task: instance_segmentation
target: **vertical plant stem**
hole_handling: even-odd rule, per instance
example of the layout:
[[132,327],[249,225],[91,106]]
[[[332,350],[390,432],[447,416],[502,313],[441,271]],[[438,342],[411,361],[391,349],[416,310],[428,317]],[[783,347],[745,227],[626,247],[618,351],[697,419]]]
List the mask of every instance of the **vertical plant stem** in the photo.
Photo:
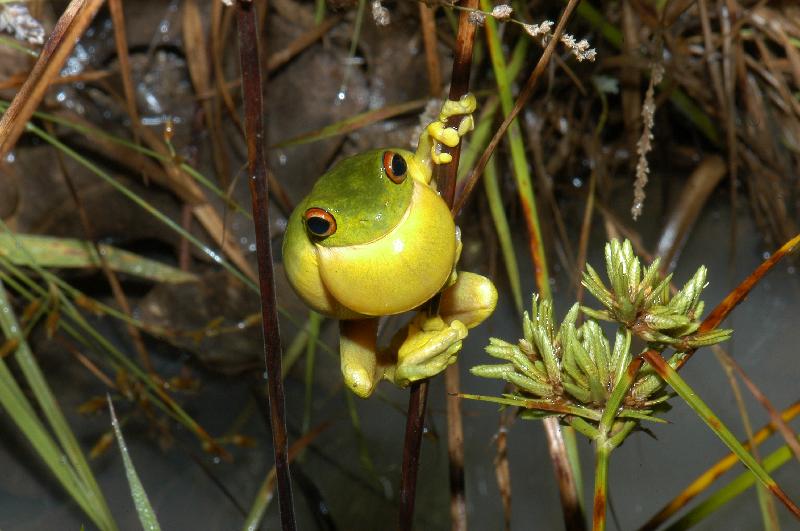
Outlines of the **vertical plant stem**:
[[[521,132],[518,121],[514,119],[510,123],[507,132],[507,141],[511,152],[513,164],[513,172],[529,235],[530,250],[534,265],[537,285],[543,297],[549,298],[548,268],[544,251],[537,207]],[[508,116],[512,113],[513,101],[510,85],[511,81],[507,75],[506,61],[503,55],[497,29],[497,22],[491,17],[486,20],[486,34],[489,51],[504,115]],[[493,7],[488,0],[481,0],[481,7],[488,12]]]
[[464,453],[463,440],[463,431],[460,390],[460,378],[458,362],[448,367],[445,373],[445,377],[448,429],[449,482],[451,497],[450,501],[451,527],[452,531],[467,531],[467,519],[465,493]]
[[424,419],[427,402],[428,388],[427,380],[412,383],[410,390],[402,460],[401,478],[399,524],[400,531],[408,531],[412,529],[416,492],[416,485],[422,436],[424,429]]
[[263,122],[262,90],[256,10],[253,3],[240,0],[237,4],[237,21],[239,38],[242,84],[245,120],[245,134],[247,142],[249,182],[252,200],[252,208],[255,227],[264,342],[270,417],[282,529],[292,531],[296,529],[294,514],[288,456],[288,443],[286,429],[284,396],[281,365],[281,346],[278,322],[268,211],[269,205],[266,161],[264,154],[265,130]]
[[610,452],[611,451],[604,434],[595,441],[596,446],[595,451],[595,480],[594,491],[593,514],[593,523],[592,527],[593,531],[605,531],[606,515],[607,483],[607,475]]
[[[417,472],[429,382],[422,380],[411,385],[404,444],[400,494],[400,506],[399,527],[401,531],[411,530],[413,520]],[[464,485],[463,464],[463,433],[460,416],[460,402],[452,406],[448,405],[448,445],[451,468],[450,474],[451,482],[451,504],[453,520],[452,529],[466,529],[466,508],[463,502]],[[462,11],[459,20],[449,99],[458,100],[469,91],[469,83],[475,27],[469,20],[469,14]],[[452,162],[434,169],[441,196],[450,208],[453,204],[461,143],[454,148],[443,147],[443,151],[452,155]],[[445,374],[448,392],[458,395],[458,380],[453,378],[459,366],[457,362],[448,367]],[[458,5],[474,9],[478,6],[478,0],[461,0]],[[438,297],[431,302],[429,310],[433,313],[438,313]],[[451,412],[459,417],[457,421],[450,418]],[[449,120],[447,126],[458,126]],[[459,449],[455,455],[452,449]],[[460,121],[461,117],[452,117]]]

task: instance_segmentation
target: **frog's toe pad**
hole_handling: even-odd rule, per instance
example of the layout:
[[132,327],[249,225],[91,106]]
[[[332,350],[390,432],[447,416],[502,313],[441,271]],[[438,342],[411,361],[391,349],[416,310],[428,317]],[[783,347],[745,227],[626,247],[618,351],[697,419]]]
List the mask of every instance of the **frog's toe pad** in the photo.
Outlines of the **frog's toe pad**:
[[436,141],[450,147],[454,147],[459,144],[460,137],[459,130],[451,127],[447,127],[443,121],[435,121],[428,125],[427,130],[429,135]]

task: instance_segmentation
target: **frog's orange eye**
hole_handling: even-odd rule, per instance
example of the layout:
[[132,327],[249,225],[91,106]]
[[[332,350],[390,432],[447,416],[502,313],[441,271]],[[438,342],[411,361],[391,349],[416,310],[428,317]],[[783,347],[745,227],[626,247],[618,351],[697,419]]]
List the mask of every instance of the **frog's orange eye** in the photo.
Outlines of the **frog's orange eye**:
[[306,210],[303,216],[307,230],[314,236],[321,238],[325,238],[336,232],[336,222],[334,217],[328,212],[320,208],[314,207]]
[[403,157],[399,154],[391,151],[386,151],[383,155],[383,165],[387,176],[395,183],[400,184],[405,180],[407,172],[407,164]]

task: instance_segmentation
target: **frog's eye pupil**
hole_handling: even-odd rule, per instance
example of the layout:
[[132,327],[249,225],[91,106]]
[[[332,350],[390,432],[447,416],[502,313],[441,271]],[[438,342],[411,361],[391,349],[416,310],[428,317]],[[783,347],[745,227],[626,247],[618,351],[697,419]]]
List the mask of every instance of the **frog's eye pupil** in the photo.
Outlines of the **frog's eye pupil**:
[[336,231],[336,222],[334,217],[328,212],[320,208],[315,207],[307,209],[304,215],[305,223],[307,230],[313,235],[317,237],[322,238],[329,236]]
[[407,171],[407,164],[404,158],[400,154],[390,151],[386,151],[383,156],[383,161],[384,169],[388,177],[394,182],[398,184],[402,183],[405,179]]

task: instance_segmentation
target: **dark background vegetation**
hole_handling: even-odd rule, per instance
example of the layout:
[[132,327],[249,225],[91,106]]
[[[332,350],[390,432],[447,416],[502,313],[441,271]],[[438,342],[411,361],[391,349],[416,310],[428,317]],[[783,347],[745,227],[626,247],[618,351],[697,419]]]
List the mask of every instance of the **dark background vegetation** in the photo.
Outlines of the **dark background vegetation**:
[[[629,237],[642,257],[665,256],[680,285],[700,263],[710,267],[707,307],[712,307],[768,254],[797,233],[800,212],[800,9],[794,2],[583,1],[566,30],[597,48],[597,61],[578,63],[561,47],[520,118],[549,263],[557,316],[574,302],[583,259],[600,267],[603,243],[610,237]],[[219,451],[147,402],[127,375],[109,365],[103,352],[85,348],[42,324],[32,331],[29,341],[84,448],[96,448],[110,428],[104,406],[87,415],[80,407],[109,392],[114,399],[135,463],[164,529],[231,529],[240,525],[273,462],[264,387],[258,298],[201,251],[86,169],[32,135],[23,135],[3,164],[0,179],[0,216],[15,232],[95,239],[192,271],[200,280],[188,284],[159,284],[124,275],[119,278],[133,315],[144,323],[141,340],[156,377],[224,451]],[[127,51],[140,127],[133,127],[113,25],[105,6],[82,36],[65,67],[77,80],[49,88],[39,110],[163,151],[165,124],[171,124],[172,161],[160,164],[65,126],[52,126],[52,133],[216,250],[219,246],[193,215],[192,190],[169,182],[170,167],[184,161],[216,183],[233,200],[248,206],[234,10],[205,1],[123,1]],[[266,73],[265,114],[273,203],[270,212],[277,277],[285,349],[291,346],[308,314],[282,278],[279,248],[287,212],[336,159],[382,145],[410,147],[425,102],[433,96],[417,2],[386,1],[392,24],[377,27],[367,5],[357,42],[353,43],[357,1],[328,1],[324,30],[315,29],[313,1],[273,0],[259,4]],[[376,397],[364,402],[349,395],[340,382],[335,323],[324,322],[320,338],[331,350],[317,349],[310,396],[305,385],[307,365],[302,342],[295,358],[284,358],[290,444],[316,429],[292,467],[299,529],[374,529],[394,527],[407,392],[382,383]],[[557,489],[540,423],[501,417],[492,404],[464,403],[467,506],[471,529],[500,529],[508,516],[514,529],[554,529],[562,525]],[[671,423],[634,436],[611,458],[610,499],[620,529],[635,529],[725,451],[689,408],[678,404],[666,417]],[[796,332],[800,290],[796,258],[782,263],[725,324],[736,332],[727,348],[779,410],[797,399]],[[0,414],[0,527],[7,529],[76,528],[87,520],[57,485],[7,417]],[[491,276],[500,289],[500,306],[488,323],[472,332],[460,356],[463,391],[499,395],[501,384],[469,376],[468,368],[488,360],[481,350],[490,335],[513,341],[522,334],[487,200],[480,185],[458,222],[465,234],[461,268]],[[416,522],[421,530],[449,527],[445,403],[442,378],[432,381],[417,498]],[[497,152],[503,206],[510,223],[524,300],[535,290],[527,232],[505,142]],[[682,373],[735,432],[744,433],[726,375],[710,351],[698,354]],[[664,66],[664,79],[656,90],[650,179],[642,217],[631,220],[642,107],[653,63]],[[91,461],[122,529],[137,527],[118,453],[112,446]],[[225,238],[255,268],[253,225],[225,200],[205,194],[227,230]],[[706,529],[752,529],[761,523],[753,491],[700,526]],[[455,17],[442,2],[427,2],[435,9],[437,72],[446,85],[450,73]],[[276,146],[347,118],[420,99],[383,121],[367,113],[355,130],[306,143]],[[0,80],[4,100],[12,100],[33,59],[0,45]],[[497,92],[482,30],[478,32],[472,82],[481,109]],[[60,276],[92,297],[117,305],[102,270],[63,270]],[[84,309],[94,327],[141,364],[134,338],[122,323]],[[514,23],[500,26],[506,55],[522,39],[530,40],[519,80],[523,84],[543,49]],[[496,480],[498,434],[509,443],[511,513],[505,512]],[[558,19],[562,3],[517,1],[514,18],[529,23]],[[48,32],[65,7],[65,2],[30,2]],[[796,463],[790,463],[774,476],[790,494],[800,492]],[[110,380],[102,382],[76,358],[75,351],[90,357]],[[581,440],[587,500],[591,491],[590,448]],[[747,396],[754,427],[768,422],[767,414]],[[262,528],[278,528],[277,503],[271,503]],[[777,509],[787,529],[797,524],[781,506]],[[78,209],[64,178],[71,180],[83,205]],[[199,14],[198,25],[186,21],[190,4]],[[21,314],[26,303],[15,294],[15,309]]]

